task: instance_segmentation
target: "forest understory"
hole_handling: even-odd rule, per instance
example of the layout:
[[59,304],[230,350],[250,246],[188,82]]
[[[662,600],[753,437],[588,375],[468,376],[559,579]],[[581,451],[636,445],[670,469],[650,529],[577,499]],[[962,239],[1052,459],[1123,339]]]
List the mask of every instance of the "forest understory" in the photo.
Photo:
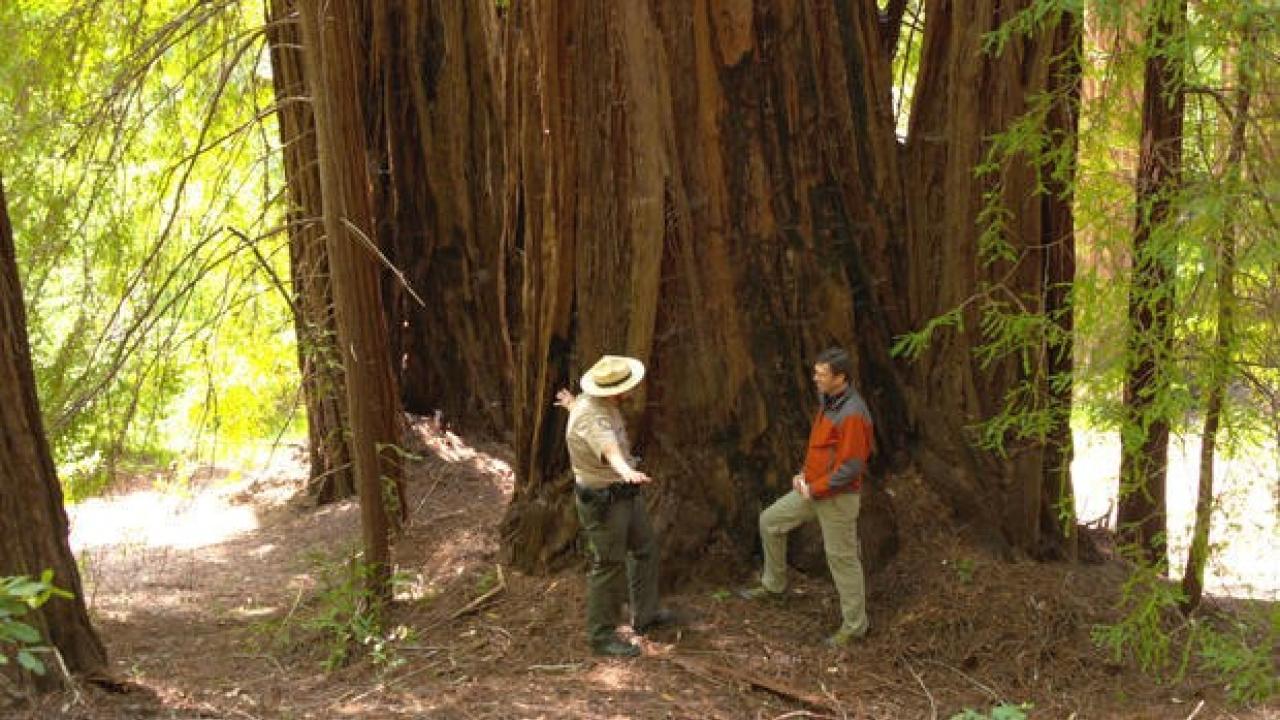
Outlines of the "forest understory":
[[[1192,667],[1179,681],[1158,684],[1129,661],[1117,662],[1090,637],[1094,626],[1115,621],[1117,596],[1128,568],[1102,556],[1091,564],[1003,563],[972,546],[915,475],[890,480],[902,532],[902,549],[886,569],[868,578],[870,637],[846,651],[829,650],[820,642],[838,618],[837,600],[827,577],[797,574],[785,605],[752,605],[728,590],[753,579],[745,548],[711,548],[702,579],[665,596],[684,622],[641,642],[645,653],[632,661],[593,657],[583,638],[584,577],[581,570],[534,578],[500,567],[497,527],[512,490],[509,447],[468,441],[421,421],[411,427],[420,457],[408,475],[411,518],[393,553],[402,578],[380,642],[369,642],[342,663],[332,653],[350,649],[333,639],[353,601],[340,581],[359,536],[359,510],[354,501],[316,508],[305,499],[301,449],[281,447],[276,456],[299,455],[279,466],[234,480],[214,471],[196,475],[185,492],[157,491],[152,478],[139,478],[135,488],[73,509],[73,537],[95,623],[111,655],[111,677],[79,678],[74,687],[27,704],[0,707],[0,716],[22,719],[209,718],[531,718],[950,718],[971,709],[981,718],[1003,704],[1034,718],[1280,718],[1280,708],[1229,705],[1220,685]],[[1203,613],[1248,617],[1257,604],[1208,598]],[[94,538],[77,533],[77,518],[93,512]]]

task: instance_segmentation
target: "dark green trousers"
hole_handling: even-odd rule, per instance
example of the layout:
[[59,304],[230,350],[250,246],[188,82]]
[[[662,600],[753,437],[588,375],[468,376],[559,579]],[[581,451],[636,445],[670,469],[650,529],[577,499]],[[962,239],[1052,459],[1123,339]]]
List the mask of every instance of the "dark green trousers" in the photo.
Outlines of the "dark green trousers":
[[591,554],[587,593],[587,629],[589,642],[594,646],[614,639],[620,619],[622,603],[629,599],[634,626],[642,626],[652,620],[658,609],[658,571],[656,543],[644,499],[637,488],[626,488],[623,493],[596,492],[575,492],[577,512],[589,542]]

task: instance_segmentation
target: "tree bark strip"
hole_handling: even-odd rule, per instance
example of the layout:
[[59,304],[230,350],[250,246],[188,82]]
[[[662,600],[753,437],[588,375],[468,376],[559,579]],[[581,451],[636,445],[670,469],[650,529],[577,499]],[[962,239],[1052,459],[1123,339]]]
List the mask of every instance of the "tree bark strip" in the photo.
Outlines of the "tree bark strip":
[[296,0],[271,0],[268,32],[282,146],[288,205],[285,218],[288,226],[291,278],[301,381],[307,412],[310,464],[309,493],[323,504],[355,495],[356,490],[347,438],[349,431],[345,408],[346,392],[341,353],[338,348],[328,256],[323,229],[323,209],[315,127],[301,51],[301,34]]
[[[43,428],[29,346],[23,296],[16,265],[15,246],[1,179],[0,182],[0,407],[5,408],[0,414],[0,577],[22,575],[37,577],[46,569],[53,569],[53,584],[74,594],[74,599],[51,598],[47,604],[25,617],[59,652],[71,673],[86,673],[106,669],[107,654],[88,616],[79,570],[69,545],[69,526],[60,485]],[[24,678],[37,689],[50,690],[59,684],[55,661],[48,657],[46,676]]]
[[514,360],[508,320],[515,302],[511,277],[518,277],[516,258],[503,243],[504,138],[499,106],[502,82],[497,7],[491,2],[376,0],[370,10],[371,51],[368,71],[372,102],[365,108],[375,168],[374,207],[380,244],[403,277],[386,282],[385,291],[392,353],[405,409],[423,415],[441,411],[446,423],[485,434],[509,432]]
[[1119,536],[1148,562],[1166,564],[1166,512],[1165,503],[1170,422],[1161,406],[1169,387],[1168,366],[1173,362],[1171,329],[1174,286],[1174,242],[1167,231],[1174,194],[1181,187],[1184,93],[1181,89],[1182,78],[1181,39],[1185,33],[1187,6],[1185,0],[1163,0],[1149,4],[1146,44],[1150,53],[1145,64],[1140,151],[1136,180],[1136,205],[1133,244],[1133,265],[1129,297],[1129,334],[1124,400],[1118,516]]
[[353,0],[299,0],[306,73],[311,85],[326,234],[338,328],[347,384],[347,401],[352,433],[351,449],[360,499],[366,563],[372,572],[371,587],[382,599],[389,596],[388,503],[402,519],[406,510],[400,469],[397,394],[387,355],[387,328],[381,305],[380,270],[371,212],[370,184],[356,55],[356,15]]

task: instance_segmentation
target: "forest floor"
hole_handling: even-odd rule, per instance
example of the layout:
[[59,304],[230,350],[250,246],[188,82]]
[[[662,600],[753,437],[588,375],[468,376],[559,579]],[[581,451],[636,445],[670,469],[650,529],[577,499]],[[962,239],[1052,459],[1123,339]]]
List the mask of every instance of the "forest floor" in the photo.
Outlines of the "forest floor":
[[[996,562],[963,541],[917,479],[907,476],[892,481],[904,546],[887,568],[867,579],[872,634],[850,650],[829,650],[819,643],[839,616],[829,579],[799,575],[784,606],[752,604],[732,596],[725,581],[703,580],[665,598],[685,622],[641,642],[645,654],[630,660],[600,659],[590,653],[583,634],[584,579],[581,570],[534,578],[499,566],[497,528],[513,486],[507,447],[479,444],[419,424],[413,427],[424,458],[409,474],[410,524],[393,552],[403,577],[387,627],[407,629],[334,670],[325,670],[342,611],[354,602],[346,562],[360,535],[355,503],[315,508],[296,493],[303,473],[299,456],[240,479],[205,471],[176,493],[143,479],[137,488],[73,508],[73,543],[81,560],[88,602],[111,659],[111,678],[83,681],[34,705],[0,707],[0,716],[27,719],[203,718],[278,719],[327,718],[693,718],[789,720],[795,718],[949,718],[970,708],[987,717],[996,705],[1028,703],[1030,718],[1280,718],[1280,705],[1243,707],[1228,704],[1219,683],[1193,667],[1179,682],[1157,684],[1128,662],[1116,662],[1090,639],[1094,626],[1111,621],[1125,571],[1117,562],[1083,565]],[[1209,599],[1212,612],[1249,613],[1261,604]]]

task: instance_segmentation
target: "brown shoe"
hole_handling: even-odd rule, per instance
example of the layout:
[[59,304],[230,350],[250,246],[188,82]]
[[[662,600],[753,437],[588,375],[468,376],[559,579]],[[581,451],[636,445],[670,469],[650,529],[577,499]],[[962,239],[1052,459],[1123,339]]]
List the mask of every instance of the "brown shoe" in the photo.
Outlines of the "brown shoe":
[[864,628],[861,632],[856,632],[846,626],[842,625],[835,633],[824,640],[824,644],[828,647],[833,648],[844,648],[866,637],[868,628]]

